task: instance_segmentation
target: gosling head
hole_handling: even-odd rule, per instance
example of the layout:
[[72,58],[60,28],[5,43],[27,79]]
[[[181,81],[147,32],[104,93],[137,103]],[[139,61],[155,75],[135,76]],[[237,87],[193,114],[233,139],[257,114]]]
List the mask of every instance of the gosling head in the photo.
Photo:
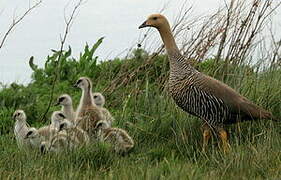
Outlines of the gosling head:
[[143,24],[139,26],[139,29],[147,27],[153,27],[159,30],[166,28],[170,28],[168,21],[165,16],[164,16],[160,14],[152,14],[152,16],[151,14]]
[[72,128],[74,127],[74,124],[66,119],[64,120],[60,123],[59,130],[60,131]]
[[13,119],[15,120],[22,121],[26,121],[26,115],[24,111],[22,110],[16,110],[13,115]]
[[100,93],[96,92],[92,94],[94,95],[93,96],[94,102],[97,106],[102,107],[103,107],[105,103],[105,99],[103,95]]
[[61,111],[54,111],[51,118],[51,122],[54,126],[55,128],[59,128],[60,123],[67,117],[63,114],[63,112]]
[[48,143],[46,141],[42,141],[44,142],[41,142],[40,147],[40,151],[43,155],[44,154],[47,152],[48,147]]
[[108,123],[106,121],[102,120],[101,120],[99,121],[98,121],[95,127],[97,129],[106,129],[110,127]]
[[83,90],[90,90],[92,86],[91,80],[89,78],[85,77],[80,77],[76,82],[74,86],[74,87],[79,88]]
[[29,139],[30,138],[31,139],[39,137],[39,134],[37,129],[35,128],[30,128],[25,137],[23,138],[25,139]]
[[57,98],[57,101],[55,105],[58,106],[58,105],[65,106],[71,106],[72,105],[72,101],[71,97],[67,94],[64,94],[60,96]]

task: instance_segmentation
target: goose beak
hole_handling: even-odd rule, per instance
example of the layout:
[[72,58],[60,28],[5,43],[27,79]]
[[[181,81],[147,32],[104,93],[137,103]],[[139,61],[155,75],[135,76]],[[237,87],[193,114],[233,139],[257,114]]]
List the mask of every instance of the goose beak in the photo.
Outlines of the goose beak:
[[58,102],[53,105],[55,106],[59,106],[61,104]]
[[149,27],[148,26],[146,23],[146,21],[138,27],[140,29],[145,27]]
[[74,88],[78,88],[78,85],[76,84],[73,85]]

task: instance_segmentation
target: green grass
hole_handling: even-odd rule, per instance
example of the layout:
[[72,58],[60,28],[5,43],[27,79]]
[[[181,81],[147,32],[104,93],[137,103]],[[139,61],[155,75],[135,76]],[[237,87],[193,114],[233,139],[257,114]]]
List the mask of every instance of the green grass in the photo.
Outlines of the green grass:
[[[201,120],[187,114],[178,108],[169,97],[163,85],[168,73],[168,65],[166,56],[161,55],[156,58],[155,63],[141,70],[129,81],[111,92],[107,91],[103,92],[107,98],[106,106],[112,113],[116,120],[114,126],[126,129],[136,142],[136,146],[128,156],[120,156],[112,153],[105,144],[93,144],[73,152],[66,152],[59,154],[49,154],[43,155],[37,152],[26,152],[18,150],[13,134],[13,122],[11,116],[15,109],[21,108],[25,110],[28,117],[28,121],[32,126],[39,127],[50,122],[41,122],[40,118],[47,106],[50,92],[50,84],[53,77],[53,59],[49,57],[49,61],[44,68],[39,69],[33,65],[33,81],[26,86],[14,84],[9,87],[4,87],[0,92],[0,134],[0,179],[86,179],[206,179],[281,179],[281,124],[265,120],[238,124],[227,127],[229,133],[231,149],[229,153],[225,154],[220,150],[217,137],[213,137],[205,154],[201,151],[202,145]],[[129,75],[134,69],[144,64],[147,54],[138,56],[144,52],[136,52],[135,56],[130,59],[122,60],[117,59],[110,62],[96,63],[96,57],[84,55],[84,61],[77,61],[67,55],[63,63],[59,81],[55,91],[55,99],[59,94],[66,93],[71,94],[74,100],[74,105],[78,104],[81,92],[70,87],[78,77],[84,75],[91,77],[94,85],[94,91],[101,91],[107,88],[114,79],[127,71]],[[269,110],[277,117],[281,118],[281,75],[278,69],[262,72],[252,72],[246,75],[243,66],[238,66],[227,76],[223,78],[225,82],[256,103]],[[211,59],[205,65],[199,66],[200,71],[211,72],[209,64]],[[66,75],[70,72],[81,72],[70,77]],[[57,110],[59,107],[51,107],[48,117],[52,111]],[[91,50],[87,49],[83,54],[89,54]],[[216,74],[216,78],[220,78],[220,74]]]

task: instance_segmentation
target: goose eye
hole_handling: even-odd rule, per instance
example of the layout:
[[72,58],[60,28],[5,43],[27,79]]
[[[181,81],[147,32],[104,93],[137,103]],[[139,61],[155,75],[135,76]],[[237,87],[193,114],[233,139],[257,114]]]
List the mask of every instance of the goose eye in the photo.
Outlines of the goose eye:
[[98,96],[96,95],[94,95],[95,100]]

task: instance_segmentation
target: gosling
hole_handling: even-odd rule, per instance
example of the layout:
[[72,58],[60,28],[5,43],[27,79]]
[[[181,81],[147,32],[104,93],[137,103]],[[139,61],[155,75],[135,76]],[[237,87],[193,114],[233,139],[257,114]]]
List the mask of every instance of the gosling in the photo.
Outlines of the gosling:
[[29,139],[30,142],[32,146],[32,148],[39,148],[41,144],[43,141],[47,141],[51,139],[52,137],[53,136],[58,133],[57,129],[53,128],[43,128],[37,129],[33,127],[31,129],[30,127],[25,137],[25,139]]
[[68,120],[74,123],[75,121],[76,114],[73,108],[72,98],[67,94],[62,94],[64,95],[59,96],[57,100],[56,106],[61,105],[62,107],[61,111],[62,111]]
[[114,118],[108,110],[109,109],[104,108],[105,100],[104,96],[100,93],[99,92],[95,92],[94,94],[93,92],[93,100],[96,105],[101,108],[101,110],[105,118],[105,119],[109,125],[111,127],[114,120],[115,120]]
[[59,131],[65,130],[70,139],[75,139],[75,143],[76,142],[80,145],[87,145],[89,142],[89,137],[87,133],[82,129],[71,122],[69,120],[65,119],[60,125],[60,127]]
[[17,144],[20,149],[27,149],[32,148],[32,146],[29,140],[24,138],[28,131],[28,126],[26,120],[27,119],[26,116],[25,112],[22,110],[16,110],[13,115],[13,119],[16,120],[14,127],[14,134],[16,138]]
[[76,143],[76,139],[71,139],[65,132],[61,131],[54,136],[48,141],[45,141],[41,142],[40,149],[41,153],[46,154],[44,153],[51,152],[58,153],[67,150],[72,150],[76,148],[78,143],[77,141]]
[[91,140],[95,140],[96,136],[96,134],[95,127],[97,122],[101,120],[104,120],[105,118],[101,110],[101,108],[94,104],[93,100],[92,89],[92,84],[90,79],[86,77],[82,77],[80,78],[79,78],[74,86],[75,87],[80,88],[82,91],[82,96],[81,96],[79,105],[77,109],[76,116],[76,125],[82,129],[87,132]]
[[107,142],[113,146],[115,152],[123,155],[128,153],[134,146],[134,142],[133,140],[128,134],[125,130],[118,128],[111,128],[107,122],[105,121],[99,121],[96,126],[97,131],[98,133],[97,137],[100,142]]
[[59,127],[61,123],[66,117],[63,113],[62,111],[55,111],[52,113],[51,120],[51,124],[40,128],[37,130],[42,134],[44,135],[42,136],[48,137],[48,139],[52,136],[59,131]]

